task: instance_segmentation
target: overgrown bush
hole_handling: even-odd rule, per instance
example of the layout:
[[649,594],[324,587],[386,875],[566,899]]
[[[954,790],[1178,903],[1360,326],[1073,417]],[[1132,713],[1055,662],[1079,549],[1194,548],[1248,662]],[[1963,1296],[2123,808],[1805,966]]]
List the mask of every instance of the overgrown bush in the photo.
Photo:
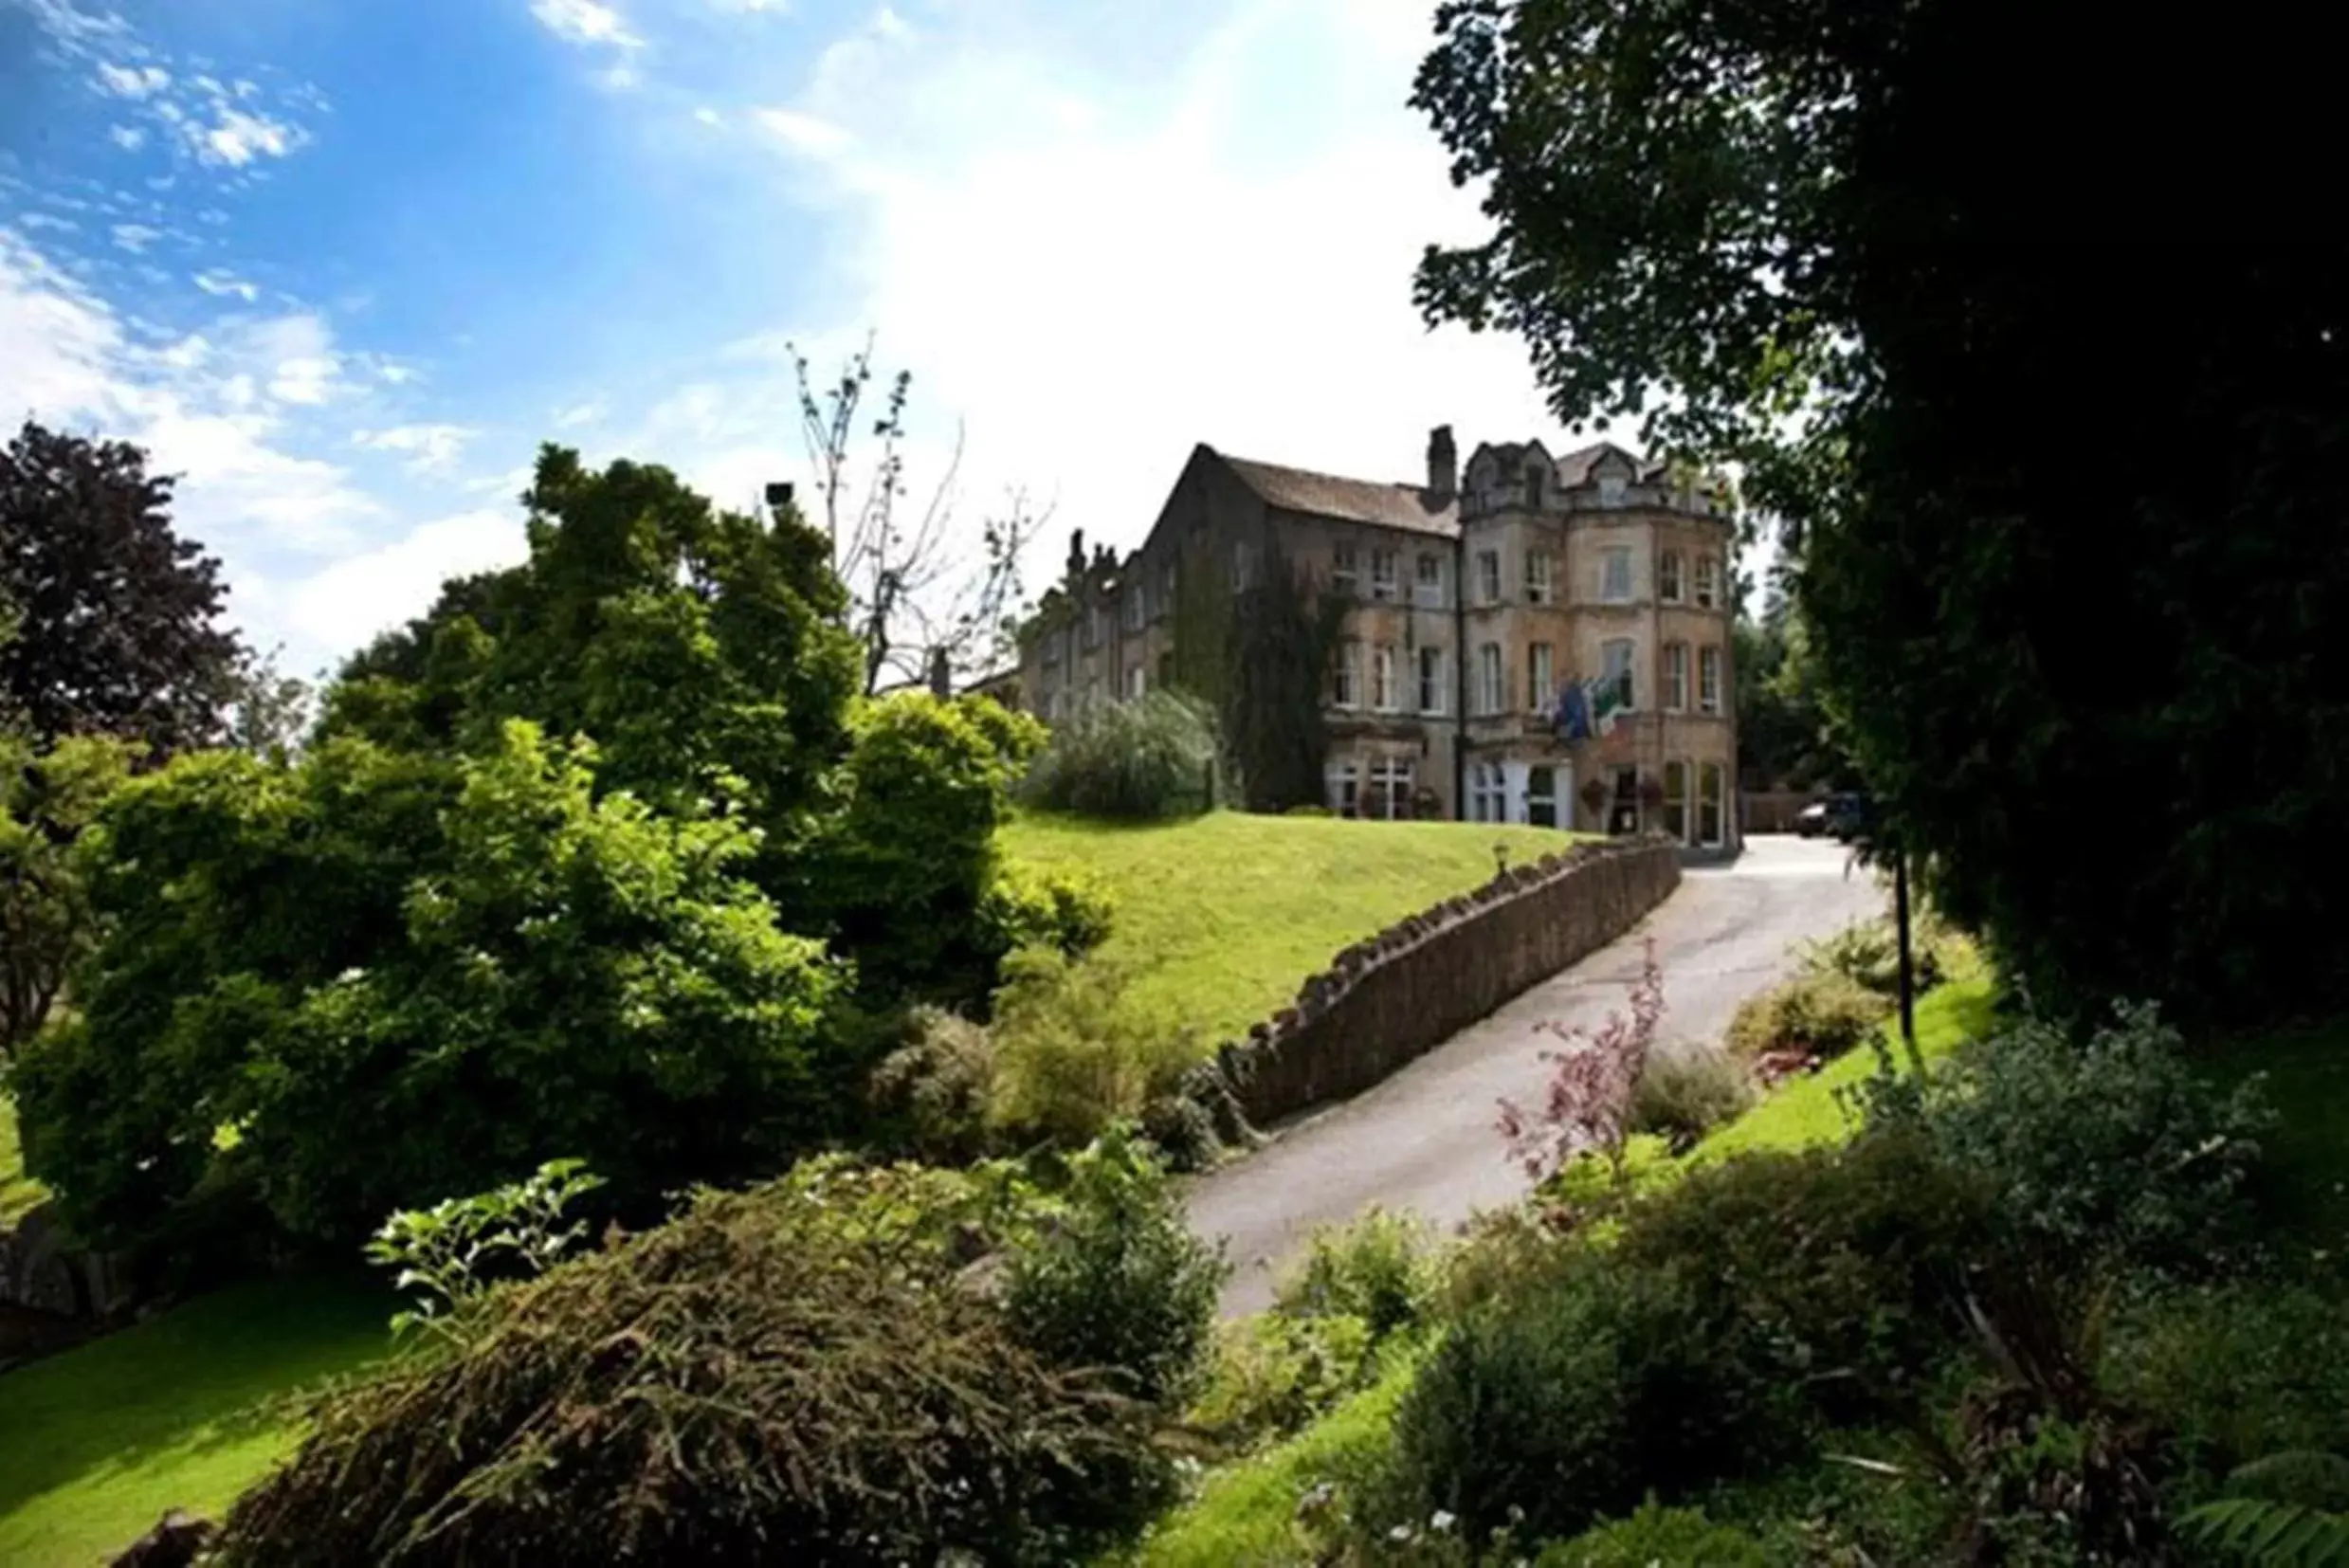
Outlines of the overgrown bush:
[[[1830,937],[1804,943],[1800,950],[1800,967],[1807,974],[1839,975],[1878,995],[1897,1000],[1899,986],[1898,930],[1889,916],[1854,922]],[[1928,916],[1911,921],[1911,972],[1914,987],[1920,993],[1940,983],[1956,959],[1963,939]]]
[[1218,732],[1211,708],[1191,698],[1162,689],[1127,702],[1099,704],[1056,727],[1047,747],[1033,763],[1022,793],[1029,803],[1049,810],[1115,820],[1156,820],[1196,813],[1213,807],[1210,779],[1218,756]]
[[587,1159],[623,1204],[644,1205],[690,1181],[776,1169],[836,1124],[852,1084],[823,1055],[825,1020],[841,977],[820,943],[779,929],[774,905],[739,874],[756,841],[738,822],[660,815],[626,793],[597,794],[592,747],[553,744],[518,720],[486,752],[447,764],[353,741],[328,742],[290,770],[232,754],[190,756],[123,790],[104,815],[97,894],[113,930],[81,977],[78,1016],[34,1043],[14,1082],[29,1161],[84,1236],[112,1245],[173,1235],[207,1205],[249,1201],[279,1232],[352,1247],[387,1213],[496,1186],[557,1157]]
[[1913,1080],[1882,1080],[1870,1090],[1873,1123],[1919,1127],[1946,1159],[1997,1186],[2004,1209],[2021,1230],[2065,1254],[2160,1270],[2200,1271],[2245,1256],[2258,1244],[2249,1187],[2259,1158],[2259,1140],[2274,1123],[2257,1080],[2221,1093],[2187,1061],[2179,1036],[2147,1006],[2125,1006],[2084,1040],[2054,1025],[2031,1021],[1979,1042],[1921,1086]]
[[2245,1464],[2273,1453],[2315,1451],[2349,1455],[2349,1323],[2338,1284],[2285,1284],[2265,1281],[2173,1291],[2122,1313],[2108,1337],[2100,1375],[2116,1395],[2157,1417],[2176,1434],[2181,1463],[2205,1485]]
[[915,1010],[906,1022],[904,1042],[885,1056],[874,1070],[869,1088],[884,1140],[912,1157],[929,1162],[954,1164],[980,1157],[988,1145],[988,1107],[994,1079],[995,1054],[992,1034],[986,1026],[941,1009],[926,1007]]
[[1297,1431],[1370,1381],[1377,1366],[1376,1346],[1368,1324],[1351,1314],[1320,1314],[1299,1317],[1274,1311],[1250,1315],[1219,1327],[1203,1388],[1187,1415],[1187,1423],[1230,1451]]
[[324,1401],[312,1433],[285,1468],[239,1501],[227,1524],[228,1564],[606,1564],[615,1560],[867,1564],[935,1561],[953,1550],[1005,1563],[1065,1562],[1146,1494],[1104,1491],[1103,1477],[1158,1477],[1147,1410],[1115,1387],[1115,1372],[1083,1370],[1033,1343],[963,1272],[972,1243],[1015,1243],[1034,1211],[994,1174],[858,1169],[828,1159],[751,1193],[700,1194],[677,1220],[527,1283],[492,1292],[464,1313],[448,1351],[403,1359]]
[[1506,1267],[1484,1268],[1484,1290],[1466,1308],[1408,1395],[1397,1419],[1398,1477],[1411,1507],[1453,1509],[1476,1531],[1499,1525],[1517,1505],[1535,1538],[1568,1536],[1654,1493],[1672,1503],[1719,1481],[1801,1457],[1824,1424],[1913,1412],[1933,1369],[1958,1352],[1963,1293],[1971,1267],[1993,1252],[1997,1233],[1987,1190],[1941,1164],[1922,1141],[1884,1139],[1848,1148],[1742,1158],[1691,1172],[1673,1189],[1623,1209],[1610,1241],[1508,1233]]
[[1080,1146],[1114,1121],[1139,1119],[1153,1103],[1174,1092],[1183,1074],[1206,1054],[1193,1030],[1131,1002],[1124,970],[1098,959],[1077,962],[1054,951],[1029,949],[1005,964],[1005,982],[996,994],[993,1022],[994,1071],[989,1104],[990,1122],[1009,1138]]
[[1113,1127],[1098,1142],[1066,1159],[1065,1209],[1033,1244],[1013,1253],[1003,1282],[1003,1302],[1019,1340],[1057,1367],[1113,1369],[1121,1391],[1153,1403],[1178,1403],[1192,1394],[1210,1338],[1226,1268],[1219,1252],[1192,1235],[1168,1177],[1145,1147],[1123,1129]]
[[1752,1085],[1743,1066],[1724,1053],[1701,1048],[1649,1061],[1633,1092],[1629,1127],[1631,1133],[1661,1136],[1676,1155],[1693,1147],[1707,1132],[1739,1115],[1754,1100]]
[[1891,1003],[1838,973],[1805,973],[1749,997],[1735,1012],[1724,1039],[1729,1051],[1749,1060],[1775,1051],[1794,1051],[1824,1060],[1835,1058],[1864,1043],[1892,1012]]
[[1666,1507],[1651,1501],[1626,1518],[1608,1522],[1569,1541],[1552,1542],[1535,1560],[1535,1568],[1771,1568],[1771,1559],[1755,1538],[1732,1526],[1711,1522],[1701,1509]]
[[1276,1288],[1274,1311],[1292,1318],[1345,1316],[1360,1319],[1375,1340],[1417,1326],[1430,1312],[1442,1285],[1443,1260],[1437,1236],[1418,1216],[1373,1208],[1348,1225],[1318,1228],[1302,1257]]

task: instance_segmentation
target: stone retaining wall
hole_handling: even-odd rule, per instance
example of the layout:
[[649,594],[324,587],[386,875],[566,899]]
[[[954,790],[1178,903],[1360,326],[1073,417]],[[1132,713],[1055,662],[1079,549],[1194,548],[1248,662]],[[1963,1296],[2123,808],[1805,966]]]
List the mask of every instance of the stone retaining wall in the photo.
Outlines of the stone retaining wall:
[[1409,919],[1338,955],[1330,969],[1306,980],[1294,1006],[1255,1026],[1247,1041],[1223,1046],[1205,1100],[1224,1100],[1258,1126],[1368,1088],[1516,995],[1612,940],[1663,901],[1681,880],[1680,857],[1670,841],[1579,845],[1502,873],[1483,886]]

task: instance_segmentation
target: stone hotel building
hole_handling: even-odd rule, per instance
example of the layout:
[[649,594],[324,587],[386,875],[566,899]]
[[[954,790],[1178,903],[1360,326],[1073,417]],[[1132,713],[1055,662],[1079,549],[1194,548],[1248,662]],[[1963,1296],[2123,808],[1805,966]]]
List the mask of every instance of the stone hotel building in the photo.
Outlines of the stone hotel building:
[[[1245,591],[1270,561],[1285,561],[1312,592],[1345,596],[1321,707],[1330,738],[1325,773],[1327,805],[1343,814],[1371,817],[1428,816],[1668,834],[1697,848],[1733,848],[1737,830],[1729,561],[1733,525],[1725,486],[1600,443],[1553,457],[1539,443],[1479,446],[1463,467],[1448,427],[1430,433],[1424,483],[1382,483],[1320,474],[1194,449],[1142,546],[1122,560],[1073,551],[1068,583],[1023,641],[1019,688],[1027,706],[1049,722],[1095,702],[1128,700],[1174,677],[1180,574],[1212,569]],[[1573,735],[1557,722],[1561,689],[1568,682],[1610,684],[1630,702],[1595,735]]]

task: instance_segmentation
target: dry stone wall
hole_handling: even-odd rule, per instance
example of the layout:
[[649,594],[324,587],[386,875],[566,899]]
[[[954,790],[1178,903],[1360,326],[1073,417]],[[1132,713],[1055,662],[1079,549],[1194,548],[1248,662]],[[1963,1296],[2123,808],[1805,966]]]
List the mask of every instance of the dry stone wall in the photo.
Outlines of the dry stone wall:
[[1223,1046],[1206,1082],[1193,1091],[1228,1121],[1234,1109],[1258,1127],[1368,1088],[1510,998],[1614,939],[1663,901],[1680,883],[1681,860],[1671,842],[1581,844],[1500,874],[1483,886],[1407,920],[1337,956],[1330,969],[1306,980],[1295,1005],[1254,1027],[1247,1040]]

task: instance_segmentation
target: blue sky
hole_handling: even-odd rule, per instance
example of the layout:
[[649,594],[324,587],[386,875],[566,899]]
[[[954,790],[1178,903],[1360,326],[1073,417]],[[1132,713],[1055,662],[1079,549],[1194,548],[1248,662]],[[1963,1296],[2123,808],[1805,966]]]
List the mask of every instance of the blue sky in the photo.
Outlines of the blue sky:
[[236,620],[307,671],[423,607],[442,576],[516,558],[522,470],[541,439],[671,464],[723,502],[746,504],[767,478],[806,479],[787,343],[827,370],[876,332],[880,363],[915,375],[909,485],[924,497],[952,471],[960,539],[1016,488],[1055,509],[1028,575],[1048,578],[1071,527],[1120,547],[1138,541],[1192,445],[1380,478],[1412,476],[1430,424],[1455,423],[1464,442],[1555,435],[1515,342],[1423,328],[1410,303],[1410,270],[1424,243],[1475,234],[1473,205],[1448,186],[1433,137],[1404,105],[1432,7],[1411,0],[1231,0],[1048,6],[1013,0],[0,0],[0,419],[34,416],[143,442],[182,481],[181,522],[227,562]]

